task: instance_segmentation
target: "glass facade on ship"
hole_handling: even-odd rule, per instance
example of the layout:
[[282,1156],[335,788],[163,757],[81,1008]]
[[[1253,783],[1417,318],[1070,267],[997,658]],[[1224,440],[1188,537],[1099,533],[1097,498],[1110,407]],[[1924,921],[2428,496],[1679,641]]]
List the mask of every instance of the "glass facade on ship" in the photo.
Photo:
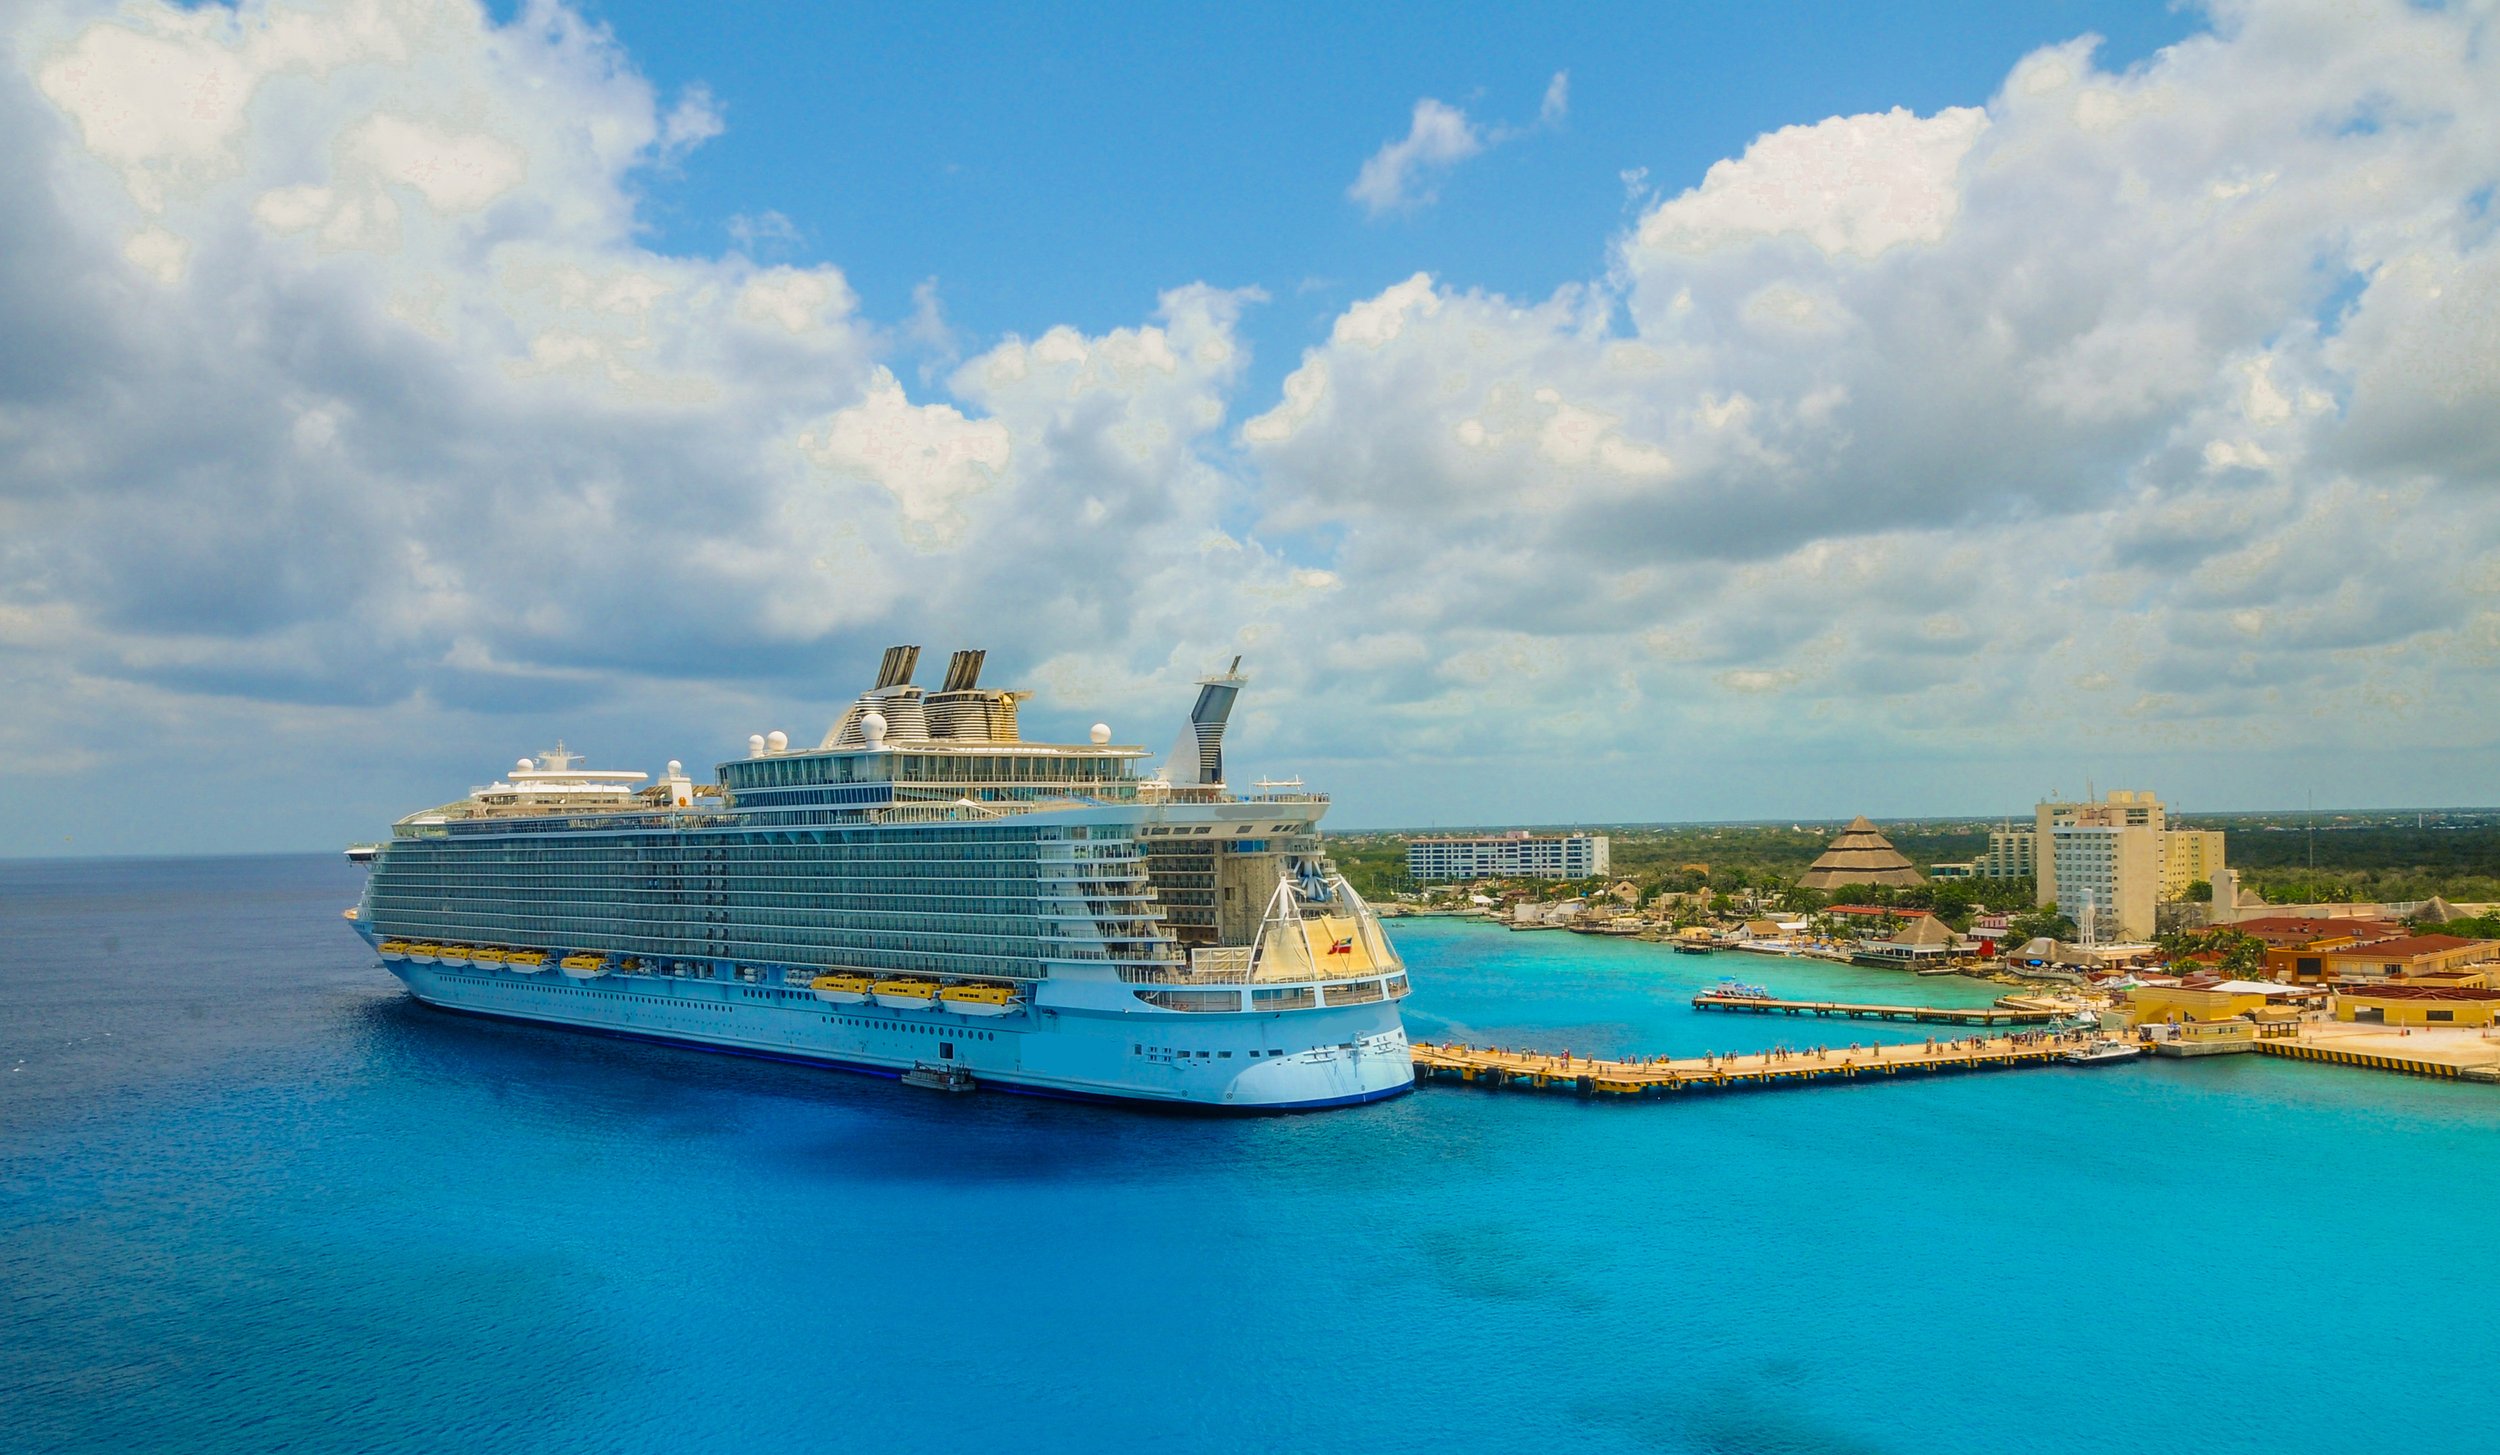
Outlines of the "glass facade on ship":
[[960,977],[1034,978],[1054,962],[1169,963],[1138,847],[1126,826],[928,823],[894,827],[564,831],[550,834],[454,833],[395,841],[377,863],[368,887],[366,914],[379,931],[407,937],[695,961],[733,960]]
[[1232,794],[1222,782],[1221,728],[1243,679],[1230,672],[1205,681],[1180,743],[1153,777],[1138,776],[1143,749],[1113,746],[1099,724],[1090,744],[1029,743],[1015,733],[1015,694],[978,689],[979,653],[957,653],[944,691],[926,696],[908,680],[918,649],[896,648],[867,692],[814,748],[793,750],[779,733],[751,738],[749,756],[720,765],[717,785],[697,787],[675,763],[649,788],[639,773],[580,769],[561,747],[460,801],[403,818],[373,861],[356,928],[420,1000],[442,1008],[597,1029],[965,1085],[1258,1109],[1340,1105],[1394,1094],[1412,1083],[1398,1003],[1410,987],[1377,919],[1320,855],[1321,794]]

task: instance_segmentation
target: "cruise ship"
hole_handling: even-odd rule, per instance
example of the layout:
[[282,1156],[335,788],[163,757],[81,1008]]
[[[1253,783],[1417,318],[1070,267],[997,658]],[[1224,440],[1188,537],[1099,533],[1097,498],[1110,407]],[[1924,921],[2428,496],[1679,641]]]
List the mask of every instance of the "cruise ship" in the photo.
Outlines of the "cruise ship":
[[1086,744],[1039,743],[1020,736],[1017,707],[1030,693],[981,686],[982,651],[955,652],[935,693],[914,684],[919,648],[888,648],[875,679],[812,748],[763,733],[701,785],[672,760],[661,775],[587,768],[560,744],[456,802],[407,815],[370,857],[366,891],[347,917],[389,970],[428,1006],[892,1076],[916,1085],[1264,1112],[1342,1106],[1397,1095],[1413,1083],[1400,1007],[1409,979],[1378,918],[1324,856],[1317,828],[1328,799],[1293,782],[1228,786],[1222,734],[1244,683],[1238,663],[1203,680],[1175,747],[1158,764],[1096,723]]

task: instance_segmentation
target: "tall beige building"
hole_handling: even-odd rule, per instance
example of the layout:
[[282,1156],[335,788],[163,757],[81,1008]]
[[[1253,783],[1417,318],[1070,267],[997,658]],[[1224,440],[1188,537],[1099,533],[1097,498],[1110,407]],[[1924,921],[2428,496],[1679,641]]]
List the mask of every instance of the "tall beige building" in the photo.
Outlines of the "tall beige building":
[[2096,801],[2036,805],[2034,839],[2036,902],[2042,906],[2054,904],[2083,924],[2087,903],[2093,923],[2083,926],[2097,940],[2140,940],[2153,935],[2158,904],[2183,897],[2184,889],[2200,880],[2210,881],[2224,865],[2224,836],[2220,831],[2170,829],[2163,804],[2149,791],[2114,790]]

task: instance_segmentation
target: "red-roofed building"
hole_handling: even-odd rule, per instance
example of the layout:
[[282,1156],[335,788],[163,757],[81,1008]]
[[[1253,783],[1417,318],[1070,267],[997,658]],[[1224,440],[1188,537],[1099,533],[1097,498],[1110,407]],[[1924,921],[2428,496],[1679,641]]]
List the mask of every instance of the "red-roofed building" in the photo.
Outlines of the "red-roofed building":
[[2267,944],[2264,973],[2271,978],[2296,982],[2320,982],[2328,976],[2325,951],[2404,936],[2410,932],[2403,925],[2371,919],[2281,915],[2259,917],[2217,927],[2247,934]]
[[2445,934],[2421,934],[2396,937],[2320,951],[2328,978],[2359,981],[2384,981],[2433,976],[2457,980],[2455,972],[2466,971],[2472,979],[2470,967],[2484,967],[2500,960],[2500,941],[2468,939]]

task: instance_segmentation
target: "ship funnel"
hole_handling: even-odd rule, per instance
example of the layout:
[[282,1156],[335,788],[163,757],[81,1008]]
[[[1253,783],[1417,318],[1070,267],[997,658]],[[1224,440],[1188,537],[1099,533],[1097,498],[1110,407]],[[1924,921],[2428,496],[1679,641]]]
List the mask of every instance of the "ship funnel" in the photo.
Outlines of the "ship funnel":
[[881,690],[909,683],[915,673],[920,650],[915,644],[888,647],[883,656],[878,675],[872,690]]
[[977,683],[987,655],[983,649],[964,649],[952,654],[941,691],[927,699],[926,712],[929,736],[933,738],[1012,742],[1019,738],[1016,703],[1025,693],[980,688]]
[[965,649],[954,652],[950,659],[941,691],[948,693],[968,691],[975,689],[987,652],[977,649]]
[[1199,680],[1200,691],[1188,722],[1162,766],[1163,779],[1175,787],[1220,787],[1225,782],[1221,740],[1229,714],[1246,680],[1239,672],[1240,657],[1236,656],[1224,673]]
[[887,726],[886,738],[897,741],[925,739],[931,735],[925,719],[922,690],[911,683],[921,649],[915,645],[897,645],[885,649],[874,685],[837,719],[820,744],[823,749],[866,744],[862,723],[872,713],[884,719]]

